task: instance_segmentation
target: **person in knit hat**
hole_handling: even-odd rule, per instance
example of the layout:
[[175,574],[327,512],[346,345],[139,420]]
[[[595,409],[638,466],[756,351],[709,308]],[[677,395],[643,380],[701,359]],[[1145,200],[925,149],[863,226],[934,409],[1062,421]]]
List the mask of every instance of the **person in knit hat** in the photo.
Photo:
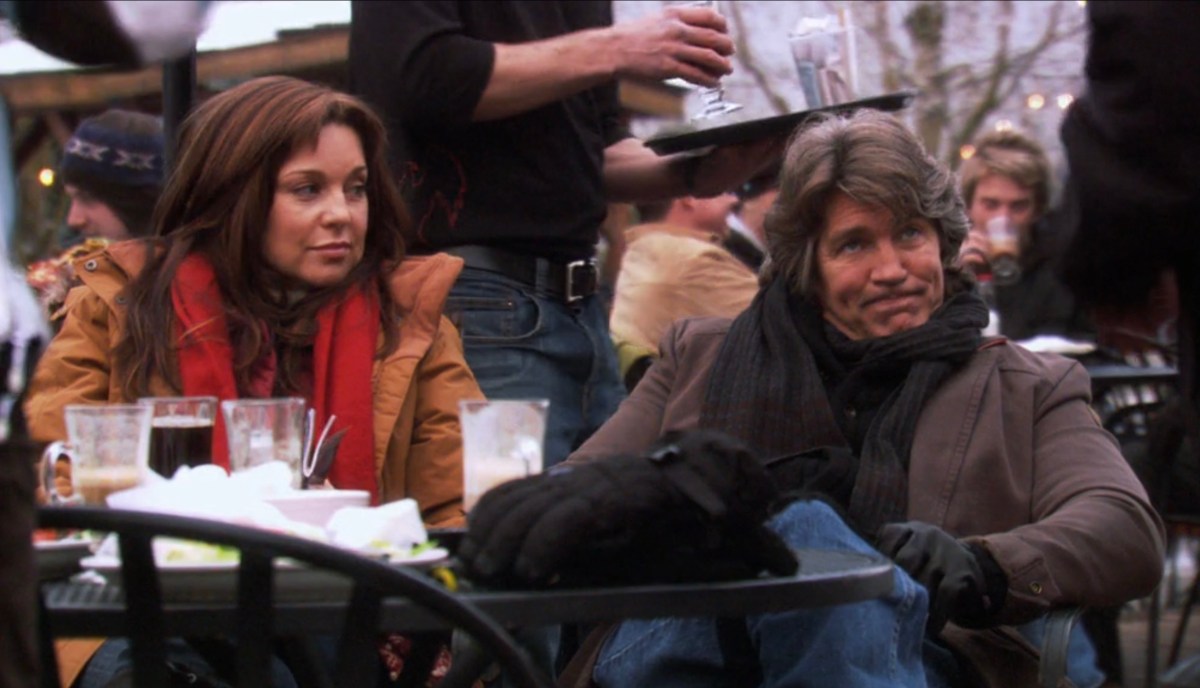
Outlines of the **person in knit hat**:
[[82,236],[118,240],[144,235],[148,230],[152,213],[162,187],[164,138],[161,119],[147,114],[117,109],[111,109],[83,121],[68,140],[60,166],[60,177],[71,200],[67,221],[69,227]]
[[36,291],[48,314],[56,314],[74,281],[71,261],[102,248],[110,241],[117,241],[145,235],[149,232],[151,217],[163,184],[164,171],[164,140],[161,120],[153,115],[117,109],[111,109],[81,122],[66,144],[59,173],[70,202],[66,223],[72,235],[83,240],[66,247],[62,253],[34,263],[27,268],[27,281]]

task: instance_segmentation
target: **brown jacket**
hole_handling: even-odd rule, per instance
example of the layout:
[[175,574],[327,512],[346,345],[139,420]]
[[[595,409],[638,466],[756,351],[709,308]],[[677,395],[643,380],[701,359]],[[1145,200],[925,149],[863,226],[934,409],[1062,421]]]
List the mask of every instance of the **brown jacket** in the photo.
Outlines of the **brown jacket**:
[[675,320],[687,317],[715,316],[734,317],[750,304],[758,290],[757,275],[721,245],[719,236],[707,231],[661,223],[649,223],[630,228],[626,234],[627,243],[616,284],[610,326],[614,341],[633,346],[642,351],[656,351],[659,340]]
[[[483,397],[465,361],[457,330],[440,314],[444,301],[461,268],[462,260],[445,255],[406,259],[388,278],[392,296],[402,311],[398,349],[385,360],[377,362],[373,373],[375,460],[381,495],[385,502],[410,496],[419,503],[424,518],[430,525],[457,525],[463,523],[461,445],[457,401]],[[144,253],[135,242],[120,243],[75,262],[83,286],[73,289],[66,302],[66,321],[41,359],[29,389],[26,411],[31,434],[40,442],[65,438],[62,408],[69,403],[126,402],[113,370],[112,352],[123,333],[123,288],[143,267]],[[151,391],[156,395],[179,395],[164,379],[152,380]]]
[[[1080,363],[1059,356],[1035,354],[999,339],[982,349],[931,396],[918,420],[909,469],[908,518],[930,523],[986,547],[1009,577],[1008,599],[1001,618],[1006,623],[1021,623],[1057,607],[1070,605],[1109,606],[1148,594],[1161,578],[1165,531],[1137,478],[1125,462],[1114,439],[1101,427],[1090,407],[1090,382]],[[568,460],[579,461],[643,450],[666,431],[697,427],[710,371],[731,323],[728,319],[708,318],[679,322],[663,337],[661,358],[615,415]]]

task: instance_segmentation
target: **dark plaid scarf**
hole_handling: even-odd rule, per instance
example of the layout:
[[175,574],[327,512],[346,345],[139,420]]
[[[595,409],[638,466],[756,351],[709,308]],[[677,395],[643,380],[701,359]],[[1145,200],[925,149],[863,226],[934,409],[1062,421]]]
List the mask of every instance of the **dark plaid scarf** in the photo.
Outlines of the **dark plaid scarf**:
[[[813,329],[798,324],[821,316],[816,307],[790,295],[783,279],[778,279],[760,291],[749,308],[735,320],[713,367],[701,415],[701,427],[722,430],[748,443],[767,459],[825,447],[848,446],[834,417],[809,340]],[[989,318],[985,304],[974,293],[964,292],[949,299],[924,325],[886,337],[855,341],[844,339],[816,343],[815,349],[833,352],[845,368],[844,387],[871,376],[907,369],[902,382],[888,395],[876,411],[864,439],[847,511],[859,531],[873,535],[882,524],[905,519],[907,507],[907,466],[917,419],[925,402],[950,373],[967,361],[981,344],[980,331]]]

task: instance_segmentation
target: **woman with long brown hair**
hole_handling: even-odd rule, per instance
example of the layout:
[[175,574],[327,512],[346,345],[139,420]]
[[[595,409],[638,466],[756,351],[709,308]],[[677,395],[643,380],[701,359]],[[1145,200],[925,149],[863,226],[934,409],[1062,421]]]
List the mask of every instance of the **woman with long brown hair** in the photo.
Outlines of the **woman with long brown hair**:
[[[71,403],[127,402],[143,396],[211,395],[220,398],[302,396],[316,411],[317,428],[336,415],[331,432],[346,430],[328,479],[336,487],[369,490],[376,502],[413,497],[429,525],[450,525],[462,522],[461,441],[457,401],[483,397],[463,357],[459,335],[440,310],[462,264],[451,256],[405,257],[403,236],[410,222],[385,162],[385,132],[378,118],[356,98],[288,77],[264,77],[222,92],[200,105],[183,124],[174,168],[155,211],[153,238],[114,244],[75,263],[82,284],[67,297],[65,321],[39,363],[26,406],[31,434],[42,442],[65,438],[63,407]],[[217,420],[213,462],[228,467],[224,432]]]
[[[199,106],[182,127],[176,165],[156,210],[154,239],[119,244],[77,262],[83,285],[71,295],[63,329],[50,346],[36,374],[28,405],[32,432],[43,441],[64,437],[62,408],[66,403],[127,401],[148,395],[211,394],[222,399],[303,395],[321,416],[337,415],[332,431],[348,430],[329,478],[337,487],[367,489],[380,501],[414,496],[428,521],[442,523],[460,518],[461,468],[457,400],[481,396],[461,356],[457,333],[439,311],[460,264],[452,257],[405,258],[403,235],[410,221],[386,168],[384,132],[376,116],[355,98],[287,77],[265,77],[225,91]],[[214,435],[214,462],[226,465],[223,431]]]

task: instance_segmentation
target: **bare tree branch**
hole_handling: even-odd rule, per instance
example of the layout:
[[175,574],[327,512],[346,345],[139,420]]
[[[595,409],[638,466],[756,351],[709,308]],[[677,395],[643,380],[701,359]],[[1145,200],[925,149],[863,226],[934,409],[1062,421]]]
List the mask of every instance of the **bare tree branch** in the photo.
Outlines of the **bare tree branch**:
[[[1082,25],[1071,26],[1064,32],[1059,32],[1064,4],[1056,4],[1051,7],[1044,31],[1034,45],[1010,58],[1005,55],[997,54],[987,81],[984,98],[980,99],[967,117],[951,136],[951,150],[956,150],[973,139],[987,117],[1009,99],[1014,94],[1045,52],[1063,40],[1064,36],[1073,35]],[[1000,49],[1007,50],[1008,33],[1007,22],[1000,22],[999,31],[1002,35],[999,42]]]
[[867,35],[872,38],[876,46],[880,62],[885,67],[882,75],[883,87],[886,92],[894,92],[912,84],[905,79],[905,64],[898,46],[892,38],[893,33],[891,29],[888,13],[888,3],[881,0],[870,0],[861,4],[870,7],[870,19],[867,25]]
[[786,98],[773,89],[769,80],[754,55],[751,47],[751,43],[747,38],[751,32],[746,30],[739,2],[728,2],[725,8],[732,22],[734,30],[736,54],[738,62],[753,79],[754,83],[759,87],[773,110],[778,114],[783,114],[789,112],[791,108]]
[[942,136],[948,116],[948,103],[945,79],[941,77],[941,64],[946,16],[944,4],[928,0],[921,0],[905,18],[905,28],[912,42],[915,55],[913,66],[913,75],[924,96],[916,105],[916,122],[917,132],[929,152],[936,156],[940,150]]

